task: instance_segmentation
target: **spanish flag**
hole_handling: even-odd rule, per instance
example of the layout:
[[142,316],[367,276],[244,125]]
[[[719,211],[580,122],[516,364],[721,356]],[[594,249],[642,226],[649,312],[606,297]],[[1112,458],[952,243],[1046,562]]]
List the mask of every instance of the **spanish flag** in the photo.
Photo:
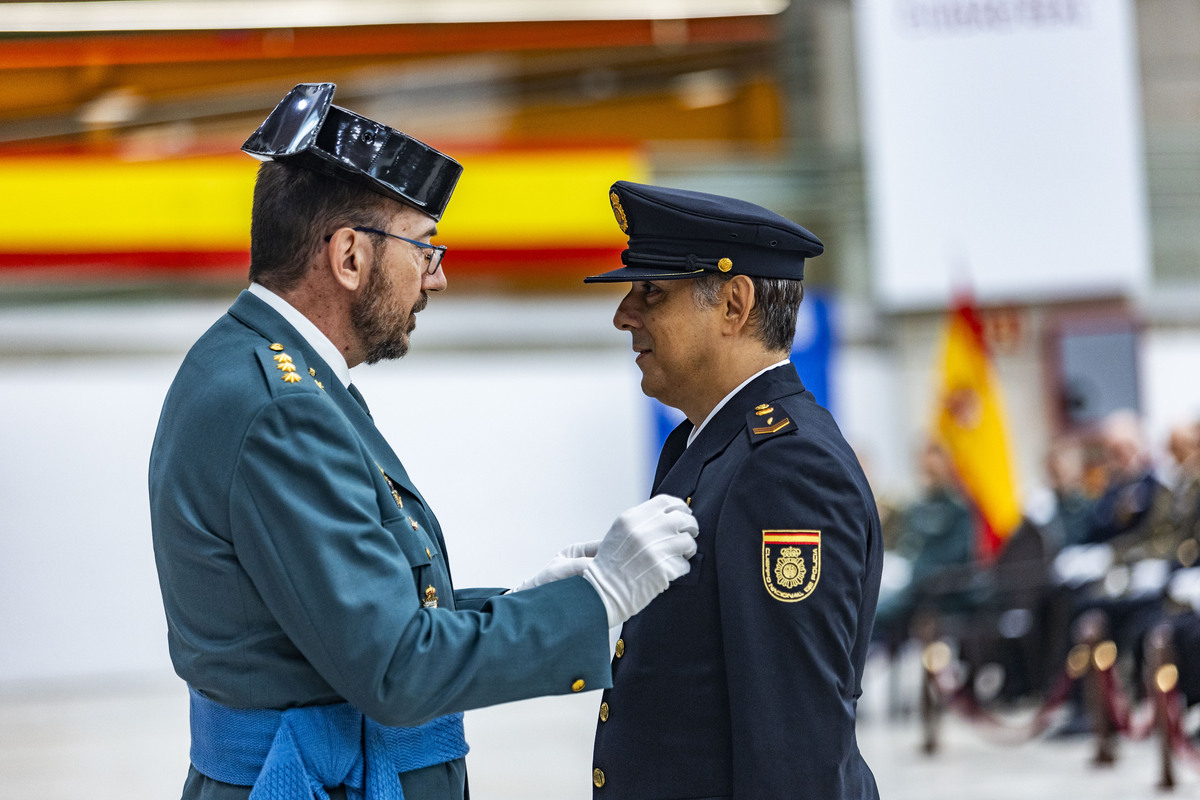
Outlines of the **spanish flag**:
[[986,560],[994,556],[1021,521],[1021,517],[1001,391],[984,338],[982,324],[970,300],[960,299],[952,310],[943,336],[935,421],[936,435],[951,457],[966,493],[973,504],[980,519],[979,557]]

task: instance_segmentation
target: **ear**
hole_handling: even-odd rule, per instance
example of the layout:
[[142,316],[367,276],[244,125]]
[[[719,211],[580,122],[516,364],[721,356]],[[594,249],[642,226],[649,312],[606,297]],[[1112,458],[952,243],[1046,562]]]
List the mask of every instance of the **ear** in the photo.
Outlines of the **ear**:
[[371,262],[370,253],[370,241],[366,235],[350,228],[341,228],[333,234],[325,248],[330,274],[337,283],[349,291],[353,292],[366,285],[368,268]]
[[753,281],[747,275],[736,275],[723,286],[723,329],[729,335],[735,335],[748,328],[750,315],[756,300]]

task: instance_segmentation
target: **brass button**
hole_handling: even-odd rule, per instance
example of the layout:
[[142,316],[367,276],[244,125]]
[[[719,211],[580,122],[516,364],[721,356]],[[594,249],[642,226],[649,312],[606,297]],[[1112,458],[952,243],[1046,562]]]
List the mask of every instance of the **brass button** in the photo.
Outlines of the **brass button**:
[[599,717],[601,722],[606,722],[609,717],[610,708],[607,702],[602,702],[599,712]]
[[727,258],[721,258],[718,262],[718,269],[722,272],[729,272],[732,268],[732,263],[731,259]]
[[622,637],[616,642],[615,649],[615,654],[617,658],[623,657],[625,650],[625,645]]
[[593,771],[593,783],[595,787],[600,788],[604,786],[605,782],[605,776],[602,770],[596,767]]
[[573,692],[578,692],[582,691],[585,687],[585,681],[582,679],[578,679],[572,684],[571,688]]
[[272,343],[269,347],[270,350],[277,352],[283,351],[285,346],[280,343]]

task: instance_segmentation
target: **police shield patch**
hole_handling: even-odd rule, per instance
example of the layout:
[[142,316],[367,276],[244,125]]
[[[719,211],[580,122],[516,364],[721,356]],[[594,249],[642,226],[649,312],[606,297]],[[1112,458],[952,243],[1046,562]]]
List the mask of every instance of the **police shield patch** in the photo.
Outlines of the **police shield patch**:
[[821,535],[818,530],[764,530],[762,550],[763,580],[769,594],[776,599],[785,602],[797,602],[809,596],[815,588],[820,577]]

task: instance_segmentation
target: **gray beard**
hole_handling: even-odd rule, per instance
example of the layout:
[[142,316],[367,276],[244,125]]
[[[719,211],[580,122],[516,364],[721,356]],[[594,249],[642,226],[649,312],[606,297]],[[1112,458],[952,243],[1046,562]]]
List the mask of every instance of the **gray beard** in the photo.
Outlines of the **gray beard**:
[[414,316],[428,304],[428,293],[423,292],[408,314],[402,319],[398,319],[390,303],[393,295],[390,275],[384,267],[381,258],[377,258],[371,267],[371,275],[366,290],[354,305],[351,315],[351,323],[364,348],[364,362],[370,364],[402,358],[409,351],[409,335],[414,326]]

